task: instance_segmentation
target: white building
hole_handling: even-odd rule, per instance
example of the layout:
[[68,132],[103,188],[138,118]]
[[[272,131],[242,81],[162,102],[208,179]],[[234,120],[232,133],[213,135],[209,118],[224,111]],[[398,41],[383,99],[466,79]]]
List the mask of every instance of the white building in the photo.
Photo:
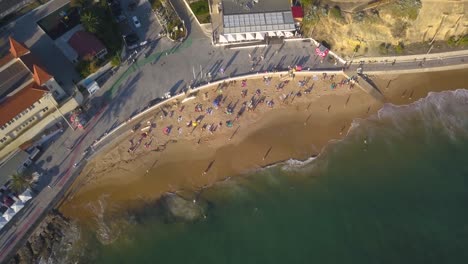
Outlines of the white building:
[[289,0],[223,0],[221,5],[222,19],[222,29],[219,28],[218,43],[235,43],[248,41],[263,40],[267,37],[281,38],[294,36],[295,25]]

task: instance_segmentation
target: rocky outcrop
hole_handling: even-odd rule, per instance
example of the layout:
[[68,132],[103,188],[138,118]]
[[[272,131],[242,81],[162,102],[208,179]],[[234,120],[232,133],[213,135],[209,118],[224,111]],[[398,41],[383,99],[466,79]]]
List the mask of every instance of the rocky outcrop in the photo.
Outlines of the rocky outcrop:
[[[57,259],[58,255],[60,251],[70,247],[73,240],[68,234],[76,233],[69,221],[57,212],[51,212],[44,220],[41,224],[31,236],[25,244],[8,263],[13,264],[40,263],[41,260],[51,263],[47,260],[54,258]],[[57,261],[52,261],[53,263]]]
[[162,208],[167,220],[172,221],[195,221],[206,217],[207,203],[201,200],[189,200],[185,199],[178,195],[174,194],[167,194],[162,196],[158,202],[158,205]]

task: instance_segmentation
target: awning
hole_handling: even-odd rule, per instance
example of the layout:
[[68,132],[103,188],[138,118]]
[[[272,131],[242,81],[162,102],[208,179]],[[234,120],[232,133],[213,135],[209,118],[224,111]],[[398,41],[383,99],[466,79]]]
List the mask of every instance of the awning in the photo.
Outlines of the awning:
[[281,31],[277,31],[276,33],[278,37],[284,36],[283,32]]
[[224,35],[219,35],[219,42],[222,43],[227,43],[228,41]]
[[236,34],[236,40],[238,41],[242,41],[246,39],[244,35],[242,34]]
[[258,40],[264,40],[264,33],[256,33],[255,35],[255,39]]
[[267,34],[269,35],[267,36],[274,37],[276,36],[276,33],[274,32],[268,32]]
[[231,34],[228,34],[226,35],[228,42],[235,42],[236,40]]
[[251,33],[246,33],[246,40],[255,40],[255,38],[253,34]]

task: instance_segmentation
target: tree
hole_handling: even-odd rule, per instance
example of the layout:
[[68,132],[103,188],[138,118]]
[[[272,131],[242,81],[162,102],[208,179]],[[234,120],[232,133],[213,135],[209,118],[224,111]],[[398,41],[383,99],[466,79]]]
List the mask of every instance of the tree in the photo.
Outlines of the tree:
[[31,184],[23,175],[16,173],[12,175],[11,180],[11,186],[12,190],[18,193],[29,187],[30,187]]
[[81,22],[86,31],[93,33],[95,33],[99,30],[99,26],[100,22],[98,16],[95,14],[91,12],[85,12],[81,17]]

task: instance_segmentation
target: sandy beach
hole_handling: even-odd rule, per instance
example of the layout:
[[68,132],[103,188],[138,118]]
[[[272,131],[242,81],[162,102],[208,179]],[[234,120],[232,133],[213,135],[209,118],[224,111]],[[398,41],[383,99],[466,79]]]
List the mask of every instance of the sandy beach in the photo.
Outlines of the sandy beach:
[[[357,86],[343,85],[331,89],[331,84],[339,82],[346,77],[338,75],[331,79],[329,75],[324,79],[322,74],[312,74],[295,78],[249,79],[245,82],[227,83],[221,87],[217,85],[198,93],[195,99],[182,103],[168,103],[141,121],[141,127],[132,133],[128,131],[93,159],[85,168],[72,187],[68,196],[59,209],[67,217],[87,222],[95,216],[99,201],[108,203],[106,215],[140,206],[142,201],[152,201],[164,193],[185,190],[197,190],[227,178],[292,158],[301,160],[318,154],[331,140],[336,140],[345,136],[353,120],[357,118],[365,118],[376,113],[385,103],[376,100]],[[371,77],[385,96],[385,102],[400,105],[408,104],[426,96],[429,92],[465,88],[468,70],[398,75],[384,75]],[[152,128],[143,129],[148,134],[143,138],[141,129],[152,123]],[[202,104],[199,112],[195,111],[197,104]],[[249,111],[250,101],[253,109]],[[247,94],[242,96],[244,89]]]

